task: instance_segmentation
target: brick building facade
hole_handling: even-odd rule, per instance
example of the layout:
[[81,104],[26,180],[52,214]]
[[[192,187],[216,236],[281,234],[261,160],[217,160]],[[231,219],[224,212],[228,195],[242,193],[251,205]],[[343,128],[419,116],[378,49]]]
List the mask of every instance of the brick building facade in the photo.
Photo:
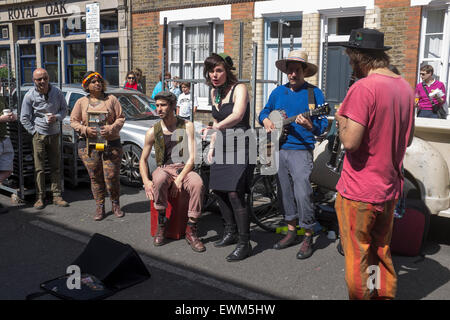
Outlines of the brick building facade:
[[[300,35],[293,35],[292,40],[283,35],[283,46],[285,56],[291,46],[305,50],[309,56],[309,61],[319,66],[319,73],[306,80],[320,87],[327,85],[327,93],[332,91],[329,87],[332,82],[325,82],[331,63],[324,65],[325,35],[330,48],[348,40],[350,29],[354,27],[363,27],[375,28],[385,33],[385,44],[393,47],[388,53],[407,81],[414,87],[418,80],[418,71],[421,64],[427,63],[434,64],[438,78],[446,84],[448,83],[449,19],[449,1],[437,0],[362,0],[356,5],[350,0],[331,1],[325,0],[314,3],[296,2],[285,0],[263,1],[212,1],[189,0],[181,2],[172,0],[154,1],[133,0],[132,5],[132,66],[143,69],[147,79],[148,94],[159,80],[162,60],[162,51],[163,19],[168,16],[168,60],[166,68],[170,70],[176,70],[172,76],[176,76],[179,71],[177,58],[172,55],[179,50],[178,28],[184,32],[184,55],[189,57],[188,49],[194,45],[190,37],[198,37],[196,45],[207,45],[202,37],[209,23],[214,25],[214,51],[224,51],[232,56],[236,67],[239,65],[239,29],[242,21],[244,28],[242,79],[251,79],[252,71],[252,51],[253,43],[258,44],[257,65],[257,79],[277,80],[274,62],[277,58],[276,52],[278,45],[275,29],[280,18],[294,25],[300,21],[300,31],[294,27],[285,27],[294,34],[299,31]],[[256,84],[256,114],[263,107],[274,85]],[[210,120],[207,99],[202,99],[204,105],[199,114],[201,120],[205,122]],[[186,57],[184,69],[189,69],[191,64]],[[435,29],[441,32],[438,38],[432,36]],[[341,93],[336,102],[343,98],[344,89],[340,88]],[[202,74],[196,71],[196,78],[203,78]],[[253,88],[249,85],[249,91],[253,96]],[[190,78],[190,72],[183,78]],[[347,78],[345,74],[339,81]]]

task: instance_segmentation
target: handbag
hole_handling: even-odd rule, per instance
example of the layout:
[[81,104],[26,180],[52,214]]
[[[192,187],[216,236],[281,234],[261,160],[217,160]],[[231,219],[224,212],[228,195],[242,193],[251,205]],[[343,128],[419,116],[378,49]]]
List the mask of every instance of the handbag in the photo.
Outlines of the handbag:
[[440,106],[434,103],[433,99],[429,96],[428,90],[427,90],[425,85],[422,81],[422,85],[424,89],[424,90],[432,105],[432,109],[433,113],[436,113],[440,119],[445,119],[447,118],[447,114],[445,110]]

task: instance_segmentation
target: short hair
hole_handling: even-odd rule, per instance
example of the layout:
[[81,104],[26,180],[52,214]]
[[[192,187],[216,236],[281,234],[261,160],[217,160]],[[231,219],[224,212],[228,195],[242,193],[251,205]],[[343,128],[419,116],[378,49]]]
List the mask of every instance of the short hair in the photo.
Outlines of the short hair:
[[346,52],[349,57],[351,62],[359,65],[361,69],[366,70],[371,70],[381,68],[387,68],[390,64],[390,57],[385,51],[381,50],[359,49],[350,48],[346,48]]
[[176,107],[177,99],[176,95],[171,92],[167,91],[162,91],[157,94],[156,94],[154,98],[155,102],[158,100],[166,100],[170,107],[174,108]]
[[[102,84],[102,92],[105,93],[107,89],[107,83],[105,79],[101,76],[100,77],[94,76],[91,77],[91,78],[87,80],[85,84],[83,85],[82,86],[85,92],[90,93],[89,89],[89,85],[94,78],[98,78]],[[85,79],[91,74],[97,72],[92,71],[88,71],[84,74],[83,79]]]
[[424,72],[429,73],[433,74],[434,72],[434,70],[432,66],[430,65],[425,65],[421,67],[420,70],[421,71],[426,71]]
[[187,82],[182,82],[180,85],[180,87],[185,86],[188,88],[191,88],[191,83]]

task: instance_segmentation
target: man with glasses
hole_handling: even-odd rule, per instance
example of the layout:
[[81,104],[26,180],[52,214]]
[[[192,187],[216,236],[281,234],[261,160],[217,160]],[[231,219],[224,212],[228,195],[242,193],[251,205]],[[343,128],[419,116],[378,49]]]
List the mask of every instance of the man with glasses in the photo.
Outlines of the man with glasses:
[[438,111],[443,107],[446,100],[446,94],[445,85],[441,82],[433,78],[434,70],[432,66],[428,65],[423,65],[420,70],[420,75],[422,82],[417,84],[415,92],[415,106],[418,108],[417,113],[417,117],[434,118],[440,118],[439,112],[441,114],[442,119],[447,112],[447,111],[442,112],[443,110]]
[[70,206],[62,197],[61,174],[60,123],[67,114],[67,105],[63,93],[56,87],[49,84],[49,77],[46,69],[38,68],[33,73],[33,79],[35,87],[27,92],[23,99],[20,120],[25,129],[33,136],[33,151],[35,170],[36,192],[36,200],[34,207],[39,210],[45,208],[45,196],[46,192],[45,183],[45,159],[48,158],[51,175],[51,189],[53,196],[53,204],[62,207]]

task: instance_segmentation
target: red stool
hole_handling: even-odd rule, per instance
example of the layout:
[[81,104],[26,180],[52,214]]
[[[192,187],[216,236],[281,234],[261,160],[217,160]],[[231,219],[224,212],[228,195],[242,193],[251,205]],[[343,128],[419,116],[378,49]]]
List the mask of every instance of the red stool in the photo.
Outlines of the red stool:
[[[165,236],[166,238],[175,239],[180,239],[184,237],[187,224],[188,220],[188,215],[189,195],[186,191],[182,190],[179,195],[175,198],[168,198],[168,206],[166,209],[166,217],[168,220],[166,225]],[[154,237],[157,231],[158,219],[158,211],[154,207],[153,201],[151,201],[151,236]]]

